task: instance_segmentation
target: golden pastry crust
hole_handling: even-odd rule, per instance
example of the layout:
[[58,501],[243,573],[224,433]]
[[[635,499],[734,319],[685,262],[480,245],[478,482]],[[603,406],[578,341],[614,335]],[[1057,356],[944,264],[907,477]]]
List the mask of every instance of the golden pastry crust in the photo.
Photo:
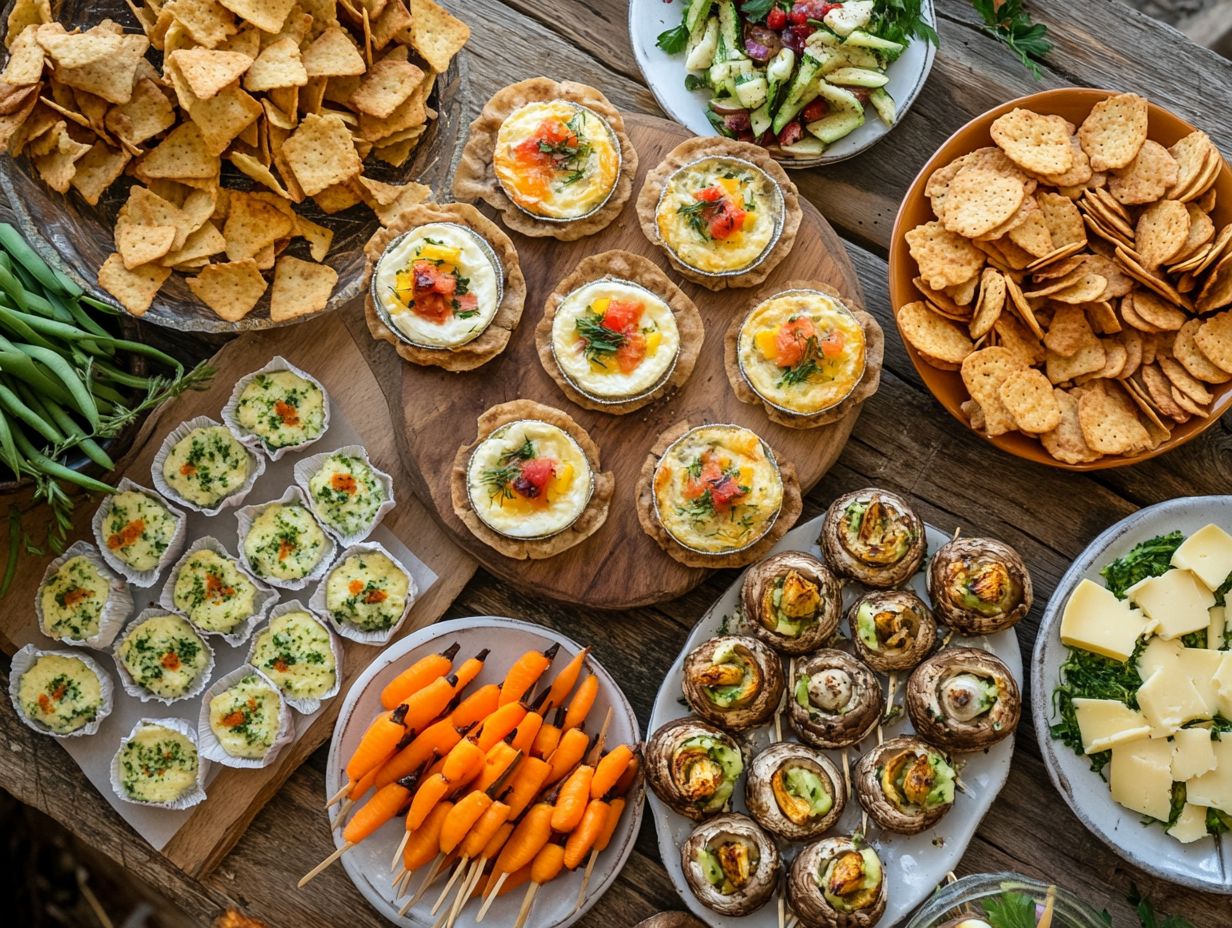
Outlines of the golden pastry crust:
[[[506,347],[521,318],[526,296],[526,285],[515,246],[506,234],[493,222],[469,204],[452,203],[448,204],[423,203],[410,206],[399,214],[390,226],[379,229],[365,245],[366,262],[364,282],[365,294],[365,318],[371,335],[376,339],[390,343],[404,360],[423,366],[434,366],[456,372],[472,370],[498,356]],[[471,229],[487,241],[501,264],[504,275],[503,296],[498,310],[485,330],[475,339],[454,348],[425,348],[406,343],[383,322],[373,303],[370,282],[378,262],[387,247],[403,233],[415,227],[435,222],[455,223]]]
[[[599,448],[582,427],[562,411],[530,400],[519,399],[492,407],[483,413],[477,421],[477,435],[474,441],[459,448],[454,460],[450,486],[453,511],[475,536],[502,555],[519,560],[536,560],[552,557],[580,543],[597,531],[606,521],[615,484],[611,471],[600,471]],[[473,510],[467,490],[469,460],[474,449],[500,427],[513,422],[526,419],[538,420],[557,426],[571,436],[582,450],[591,468],[594,482],[592,494],[584,510],[569,528],[546,538],[530,540],[508,538],[490,529]]]
[[[761,405],[771,421],[795,429],[810,429],[834,423],[857,411],[861,405],[878,390],[884,359],[884,333],[879,324],[871,315],[854,305],[833,286],[823,282],[807,280],[793,280],[775,288],[774,293],[761,293],[751,302],[747,311],[732,321],[724,335],[724,363],[729,381],[737,398],[750,405]],[[745,378],[739,363],[738,344],[741,329],[750,312],[777,293],[802,289],[822,292],[841,302],[860,324],[865,334],[865,368],[860,380],[846,398],[831,408],[813,415],[798,415],[787,412],[767,402],[753,389]]]
[[[643,231],[649,241],[662,249],[677,272],[711,290],[754,286],[762,282],[791,252],[802,220],[802,212],[796,187],[780,164],[762,146],[716,136],[693,138],[682,143],[668,153],[660,164],[648,172],[636,202],[637,213]],[[753,163],[776,182],[783,195],[783,225],[778,239],[762,260],[753,267],[737,275],[719,276],[703,274],[679,262],[660,237],[656,217],[657,208],[665,183],[680,168],[706,157],[723,157],[736,158]]]
[[[638,156],[626,132],[621,114],[598,89],[571,81],[558,82],[541,76],[513,84],[497,91],[472,123],[455,172],[453,195],[457,200],[470,203],[482,200],[500,212],[505,225],[530,237],[553,237],[562,241],[573,241],[600,231],[615,220],[632,194],[633,181],[638,167]],[[586,107],[607,121],[620,146],[621,168],[615,187],[605,204],[593,214],[572,221],[550,221],[537,219],[519,208],[504,192],[495,174],[492,161],[498,133],[506,118],[527,103],[564,99]]]
[[690,550],[677,542],[662,525],[656,514],[653,485],[656,466],[671,444],[699,423],[681,421],[663,431],[656,440],[641,469],[636,489],[636,502],[639,521],[644,531],[673,559],[687,566],[713,569],[744,566],[763,559],[778,541],[795,523],[801,514],[803,505],[801,488],[794,466],[790,463],[775,456],[783,486],[783,498],[779,513],[772,527],[758,542],[743,550],[721,555],[707,555]]
[[[543,316],[535,331],[537,351],[544,369],[573,402],[585,408],[617,415],[631,412],[649,405],[673,389],[683,386],[693,371],[704,339],[704,326],[696,305],[660,268],[647,258],[623,250],[613,250],[584,258],[573,272],[558,282],[546,301]],[[604,402],[579,391],[560,370],[553,353],[552,334],[553,321],[561,302],[574,291],[587,284],[604,278],[611,278],[639,285],[667,302],[675,318],[679,336],[678,356],[670,374],[654,389],[645,395],[624,401]]]

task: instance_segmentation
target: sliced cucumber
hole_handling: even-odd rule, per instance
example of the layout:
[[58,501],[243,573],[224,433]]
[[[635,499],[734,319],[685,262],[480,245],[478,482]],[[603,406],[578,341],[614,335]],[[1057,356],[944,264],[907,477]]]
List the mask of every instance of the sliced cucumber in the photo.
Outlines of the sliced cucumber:
[[699,33],[691,33],[685,64],[685,69],[694,71],[707,69],[713,64],[719,36],[719,22],[716,16],[702,22],[703,26]]
[[819,138],[806,136],[790,145],[779,146],[783,152],[795,158],[816,157],[824,153],[826,146]]
[[744,54],[741,36],[741,25],[734,0],[719,0],[718,15],[719,14],[721,46],[725,48],[727,57],[735,59],[748,57]]
[[820,53],[825,49],[806,48],[800,59],[798,70],[788,87],[787,92],[774,117],[772,129],[776,135],[813,99],[817,96],[816,81],[823,63]]
[[849,0],[841,6],[833,9],[824,16],[824,24],[840,36],[849,36],[853,31],[864,29],[871,21],[875,6],[874,0]]
[[826,100],[832,113],[843,112],[852,112],[862,114],[864,109],[863,105],[853,92],[842,87],[831,84],[826,80],[820,80],[817,87],[818,94]]
[[749,117],[751,130],[755,136],[759,137],[769,130],[772,124],[772,119],[769,98],[761,106],[751,112]]
[[893,126],[896,121],[896,103],[890,94],[883,88],[877,88],[870,94],[869,101],[883,123],[887,126]]
[[882,63],[877,54],[871,50],[856,46],[844,45],[839,47],[838,51],[845,66],[865,68],[876,70],[884,70]]
[[754,110],[766,103],[768,95],[768,83],[765,77],[755,71],[751,74],[743,74],[735,78],[735,95],[746,108]]
[[766,75],[768,82],[768,99],[769,109],[773,112],[783,86],[790,78],[795,66],[796,57],[794,52],[790,48],[784,47],[772,58],[766,68]]
[[806,41],[806,45],[816,45],[836,48],[841,44],[842,40],[834,33],[826,29],[818,29],[809,35]]
[[906,49],[904,45],[873,35],[860,29],[858,29],[848,34],[844,41],[845,45],[864,48],[885,53],[891,56],[896,56]]
[[845,110],[830,113],[823,118],[807,124],[806,128],[808,132],[825,144],[831,144],[848,135],[864,123],[864,113]]
[[843,67],[827,73],[825,77],[826,81],[832,84],[870,88],[879,88],[885,86],[890,78],[883,72],[870,69],[854,67]]
[[699,24],[705,21],[713,5],[714,0],[692,0],[687,12],[685,19],[685,25],[691,35],[695,32]]

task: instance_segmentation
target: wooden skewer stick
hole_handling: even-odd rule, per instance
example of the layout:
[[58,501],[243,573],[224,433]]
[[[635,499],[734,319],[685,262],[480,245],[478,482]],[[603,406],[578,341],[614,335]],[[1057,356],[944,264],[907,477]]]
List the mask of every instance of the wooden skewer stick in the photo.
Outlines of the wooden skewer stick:
[[391,872],[397,869],[402,859],[403,853],[411,835],[410,831],[404,830],[403,836],[393,856],[390,867]]
[[439,875],[448,858],[446,855],[440,854],[435,860],[432,867],[421,882],[418,888],[406,905],[407,910],[414,905],[426,892],[435,881]]
[[1056,897],[1056,886],[1049,886],[1047,890],[1043,911],[1039,922],[1037,928],[1051,928],[1053,920]]
[[326,810],[345,797],[355,785],[353,782],[348,782],[336,793],[327,800],[325,806]]
[[852,791],[849,760],[849,748],[843,748],[841,754],[841,760],[843,771],[845,794],[845,799],[850,800]]
[[526,922],[529,916],[535,896],[539,888],[540,884],[536,883],[532,883],[529,888],[523,899],[522,904],[515,922],[513,928],[524,928]]
[[781,888],[777,895],[777,919],[779,928],[786,928],[785,904]]
[[394,900],[395,902],[405,894],[410,882],[411,871],[404,869],[395,879],[392,886],[395,890]]
[[442,890],[429,913],[435,915],[443,904],[450,890],[454,885],[461,874],[467,870],[470,859],[466,857],[462,857],[459,861],[446,885]]
[[609,706],[600,730],[592,747],[585,760],[586,763],[592,766],[596,764],[602,755],[606,742],[607,733],[614,714],[613,708]]
[[484,860],[477,860],[462,888],[458,895],[446,924],[447,928],[452,928],[466,904],[472,897],[473,893],[483,876]]
[[497,896],[500,890],[511,874],[506,872],[500,874],[496,882],[488,892],[478,913],[475,920],[477,924],[482,921],[491,905]]
[[297,887],[302,888],[308,883],[341,857],[345,853],[355,846],[355,842],[347,842],[323,860],[298,881]]
[[342,803],[337,812],[330,822],[330,830],[335,830],[339,827],[346,815],[354,804],[354,800],[348,797]]
[[586,892],[594,869],[597,858],[600,852],[597,850],[592,850],[586,866],[573,911],[578,912],[584,903]]
[[886,709],[883,718],[887,720],[891,718],[895,705],[895,701],[898,685],[898,675],[896,671],[890,673],[888,681],[886,705]]

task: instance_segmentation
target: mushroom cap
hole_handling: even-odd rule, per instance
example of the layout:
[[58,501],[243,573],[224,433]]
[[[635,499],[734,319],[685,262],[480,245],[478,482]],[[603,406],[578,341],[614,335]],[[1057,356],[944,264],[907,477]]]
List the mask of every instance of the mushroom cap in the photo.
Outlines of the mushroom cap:
[[[806,657],[794,659],[791,664],[788,695],[791,720],[801,739],[814,746],[829,749],[848,747],[861,741],[876,725],[883,709],[884,698],[880,684],[875,675],[865,664],[845,652],[833,649],[824,649]],[[807,695],[808,706],[801,705],[798,690]],[[803,676],[810,677],[807,685],[800,682]]]
[[[988,635],[1011,627],[1028,614],[1033,598],[1031,577],[1021,556],[1010,546],[996,539],[960,537],[947,543],[936,552],[929,567],[927,578],[928,591],[937,618],[960,634],[971,636]],[[1004,577],[1018,590],[1009,607],[985,613],[955,601],[952,593],[961,573],[973,565],[1000,565],[1004,570]]]
[[[789,551],[774,555],[750,567],[745,575],[741,592],[742,610],[749,632],[781,652],[789,654],[808,653],[828,644],[837,630],[842,610],[842,584],[822,561],[805,552]],[[777,631],[778,621],[767,623],[776,581],[789,576],[793,571],[799,579],[817,588],[819,602],[811,621],[795,636]]]
[[916,834],[936,824],[952,807],[952,802],[937,805],[930,809],[921,808],[917,811],[899,809],[886,797],[881,781],[881,772],[886,763],[902,752],[937,754],[948,764],[949,759],[945,752],[916,737],[903,736],[888,740],[864,754],[856,766],[854,781],[857,796],[862,807],[877,824],[888,831],[906,835]]
[[[781,660],[773,650],[756,638],[745,636],[721,636],[704,642],[687,655],[682,668],[682,691],[687,702],[697,715],[729,731],[741,731],[766,723],[781,705],[785,685]],[[717,704],[707,692],[716,684],[706,682],[706,672],[713,666],[714,658],[729,648],[757,669],[758,676],[751,696],[725,707]]]
[[[857,580],[870,587],[884,589],[900,586],[917,572],[927,552],[927,539],[924,524],[904,498],[892,492],[875,488],[864,488],[844,495],[833,501],[825,515],[819,540],[827,565],[837,574]],[[906,548],[899,557],[887,552],[874,556],[872,550],[864,554],[851,549],[858,540],[848,537],[846,514],[853,504],[881,506],[905,536]]]
[[[681,848],[682,868],[689,887],[700,902],[708,908],[723,915],[738,916],[748,915],[766,903],[777,888],[782,868],[781,858],[774,842],[753,819],[739,813],[727,813],[710,819],[695,828]],[[696,858],[697,852],[706,848],[714,841],[731,835],[757,847],[758,861],[745,886],[729,894],[724,894],[707,880]]]
[[743,767],[743,753],[739,745],[725,732],[702,720],[692,717],[685,717],[668,723],[657,729],[647,742],[644,750],[646,779],[656,796],[675,811],[697,822],[726,810],[727,804],[709,811],[699,807],[698,803],[683,792],[674,775],[674,763],[678,750],[688,741],[696,737],[705,737],[737,753]]
[[[838,769],[826,755],[807,745],[796,742],[778,742],[764,749],[753,758],[746,773],[744,792],[745,803],[752,817],[765,829],[788,840],[803,841],[818,837],[833,827],[843,813],[846,802],[846,792],[844,780]],[[799,823],[786,816],[774,792],[773,777],[780,768],[788,764],[805,767],[817,775],[834,803],[827,813],[813,820]]]
[[878,922],[884,914],[887,900],[886,881],[883,867],[879,890],[872,906],[852,912],[839,912],[825,897],[817,880],[830,860],[844,853],[861,851],[865,848],[848,835],[823,839],[807,846],[797,855],[791,866],[786,883],[788,904],[805,928],[870,928]]
[[[952,648],[941,651],[919,665],[908,681],[905,698],[906,708],[915,730],[927,741],[954,752],[971,752],[983,750],[1012,735],[1021,719],[1021,692],[1008,667],[994,655],[977,648]],[[965,673],[991,681],[997,688],[997,697],[991,708],[967,720],[954,715],[955,701],[967,695],[960,687],[949,700],[944,692],[948,682]]]
[[[858,656],[876,671],[883,673],[907,671],[913,668],[931,652],[936,642],[936,622],[931,610],[914,592],[907,590],[870,591],[854,602],[848,612],[848,619],[852,632],[852,641]],[[874,628],[873,640],[879,646],[875,649],[860,632],[858,625],[859,614],[864,606],[872,607],[874,616],[886,612],[913,616],[916,620],[908,630],[911,634],[904,644],[893,649],[887,648]]]

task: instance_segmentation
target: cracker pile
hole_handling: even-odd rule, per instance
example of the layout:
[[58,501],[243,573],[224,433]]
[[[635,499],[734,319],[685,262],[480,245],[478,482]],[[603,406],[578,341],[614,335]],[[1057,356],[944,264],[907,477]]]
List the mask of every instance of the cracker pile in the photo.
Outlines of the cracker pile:
[[922,298],[898,308],[897,319],[904,337],[927,362],[940,369],[959,370],[970,397],[961,407],[975,430],[992,437],[1016,430],[1037,438],[1055,459],[1070,464],[1090,462],[1106,455],[1134,455],[1160,446],[1178,424],[1209,415],[1217,387],[1232,378],[1232,273],[1232,223],[1218,229],[1212,215],[1223,158],[1206,133],[1196,131],[1167,148],[1149,138],[1147,100],[1134,94],[1121,94],[1097,103],[1079,128],[1060,117],[1015,108],[990,126],[994,146],[973,151],[934,171],[925,187],[936,219],[909,231],[905,237],[920,274],[913,280]]
[[[278,322],[323,310],[338,278],[325,263],[333,232],[299,215],[294,207],[309,198],[328,215],[364,202],[384,222],[430,192],[420,184],[391,185],[363,176],[368,156],[401,168],[436,113],[426,104],[435,81],[469,37],[469,28],[430,0],[330,0],[147,0],[129,3],[144,33],[133,33],[107,19],[85,31],[70,31],[52,18],[49,0],[17,0],[7,22],[8,63],[0,76],[0,152],[28,156],[42,179],[60,194],[73,190],[92,206],[123,173],[137,179],[115,223],[115,251],[98,272],[99,283],[134,315],[144,314],[173,270],[188,273],[190,290],[224,320],[239,321],[254,308],[272,282],[270,316]],[[224,186],[224,163],[257,184],[255,192]],[[297,236],[308,241],[311,262],[281,253]],[[151,47],[162,55],[162,74],[146,57]]]

